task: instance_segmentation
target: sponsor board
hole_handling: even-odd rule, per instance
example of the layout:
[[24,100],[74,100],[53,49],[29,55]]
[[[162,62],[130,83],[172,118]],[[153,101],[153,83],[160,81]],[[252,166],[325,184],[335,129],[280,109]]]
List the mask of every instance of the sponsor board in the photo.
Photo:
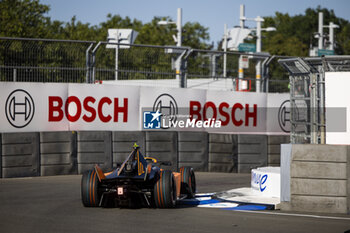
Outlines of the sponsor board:
[[251,174],[251,186],[252,190],[256,192],[259,195],[267,197],[280,197],[280,168],[278,167],[260,167],[262,168],[252,169]]
[[107,86],[80,84],[54,84],[20,83],[1,83],[0,102],[0,118],[3,123],[0,127],[1,132],[51,131],[86,130],[139,130],[138,112],[139,90],[134,87],[130,88],[126,87]]
[[[55,131],[82,130],[110,130],[114,131],[123,130],[165,130],[188,131],[224,132],[235,133],[287,133],[278,123],[278,110],[274,116],[266,112],[270,102],[276,110],[290,96],[286,94],[280,95],[261,93],[250,93],[185,89],[179,89],[108,85],[29,83],[19,83],[1,82],[0,87],[0,119],[2,123],[0,127],[1,132]],[[283,123],[289,118],[285,117]],[[286,111],[281,115],[286,116]]]
[[268,94],[267,97],[267,103],[268,111],[266,111],[266,131],[269,132],[277,132],[282,131],[286,133],[289,133],[291,128],[291,121],[290,123],[291,118],[290,101],[290,97],[289,93],[275,93],[273,94]]

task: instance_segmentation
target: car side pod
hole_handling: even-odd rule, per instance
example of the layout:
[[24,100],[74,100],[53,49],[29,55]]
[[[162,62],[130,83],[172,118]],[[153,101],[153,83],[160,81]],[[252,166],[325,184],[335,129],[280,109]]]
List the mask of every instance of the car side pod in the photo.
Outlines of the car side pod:
[[160,177],[158,181],[154,184],[154,198],[155,204],[157,208],[174,208],[176,204],[176,185],[174,179],[173,173],[168,170],[164,170],[160,172]]
[[81,182],[81,196],[82,202],[85,207],[98,207],[100,204],[101,197],[101,193],[99,192],[100,182],[97,173],[95,169],[88,171],[83,174]]

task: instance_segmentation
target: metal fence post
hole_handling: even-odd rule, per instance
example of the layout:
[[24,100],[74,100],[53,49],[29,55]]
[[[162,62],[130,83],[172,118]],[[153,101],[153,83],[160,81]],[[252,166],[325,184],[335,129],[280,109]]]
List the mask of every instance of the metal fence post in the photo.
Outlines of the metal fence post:
[[15,67],[13,70],[13,82],[16,82],[17,80],[17,70]]
[[[179,76],[180,88],[185,88],[187,87],[186,78],[186,74],[185,76],[187,65],[183,58],[187,52],[187,49],[180,54],[176,61],[180,63],[179,68],[180,68],[179,72],[180,72]],[[176,67],[176,76],[178,76],[178,71]]]
[[317,135],[317,129],[318,127],[317,118],[317,76],[316,74],[310,74],[310,117],[311,123],[310,121],[311,140],[311,144],[318,144]]
[[295,134],[294,136],[295,128],[294,120],[295,118],[295,112],[296,108],[293,97],[294,97],[293,93],[295,93],[295,77],[290,75],[289,77],[290,83],[290,118],[291,127],[290,134],[290,141],[293,145],[295,142]]
[[[181,83],[181,87],[186,88],[187,88],[187,80],[188,72],[187,68],[188,60],[189,57],[193,51],[193,49],[188,50],[187,48],[185,51],[186,53],[183,59],[183,66],[181,66],[182,73],[181,77],[182,81]],[[182,54],[181,55],[182,57]]]
[[322,64],[322,69],[320,70],[319,79],[319,89],[320,107],[320,143],[322,144],[326,144],[326,127],[325,108],[325,80],[326,62],[323,56],[322,60],[323,66]]
[[88,83],[91,83],[91,64],[90,51],[94,43],[91,43],[89,47],[87,48],[86,53],[86,81],[84,82]]
[[92,78],[91,83],[94,83],[96,78],[96,54],[97,50],[101,44],[102,43],[101,41],[99,42],[98,43],[92,51]]
[[270,62],[274,57],[274,56],[266,58],[265,58],[263,62],[262,63],[262,68],[261,66],[262,72],[262,78],[261,76],[262,82],[262,91],[264,92],[268,92],[267,89],[268,91],[269,74],[268,66]]

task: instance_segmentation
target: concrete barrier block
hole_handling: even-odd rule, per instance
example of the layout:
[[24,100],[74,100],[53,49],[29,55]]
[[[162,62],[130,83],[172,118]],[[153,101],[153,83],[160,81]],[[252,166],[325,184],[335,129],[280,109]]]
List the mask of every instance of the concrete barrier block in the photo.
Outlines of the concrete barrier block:
[[291,177],[296,178],[301,178],[324,179],[347,179],[347,164],[345,163],[336,163],[314,162],[308,162],[294,161],[291,165]]
[[294,144],[292,150],[292,160],[308,161],[329,162],[347,162],[347,146],[343,145],[327,145],[305,144]]
[[172,166],[161,166],[165,169],[170,169],[173,171],[178,171],[178,141],[177,132],[173,131],[146,131],[146,156],[155,157],[159,162],[170,161],[172,164]]
[[290,201],[283,199],[282,210],[300,211],[309,212],[338,213],[349,214],[350,210],[350,177],[349,173],[350,167],[350,146],[340,145],[309,145],[291,144],[290,176]]
[[113,161],[112,152],[112,133],[108,131],[79,131],[77,137],[77,153],[78,173],[81,174],[84,172],[93,168],[96,163],[103,169],[108,170],[112,168],[112,159]]
[[268,135],[267,138],[267,152],[268,162],[268,166],[280,166],[281,161],[280,156],[280,155],[281,144],[288,144],[290,141],[290,136],[288,135]]
[[215,143],[228,144],[232,144],[232,139],[233,141],[232,137],[237,135],[225,134],[216,134],[213,133],[209,134],[209,143]]
[[346,197],[347,195],[347,181],[345,180],[332,180],[314,179],[296,178],[292,178],[291,181],[291,192],[292,196],[295,195],[306,195],[313,196],[311,195],[320,196],[330,196],[337,197],[341,196]]
[[77,133],[68,131],[69,132],[40,132],[40,146],[41,176],[62,175],[77,174]]
[[232,142],[230,143],[213,142],[211,143],[209,143],[209,151],[212,152],[228,153],[232,153],[233,149],[234,146]]
[[280,144],[269,144],[267,145],[268,153],[271,154],[280,154]]
[[278,154],[268,154],[268,166],[276,166],[274,167],[278,166],[276,167],[280,166],[281,162],[280,153]]
[[332,197],[312,196],[292,196],[291,198],[291,202],[285,203],[285,205],[281,205],[283,211],[297,211],[303,212],[326,213],[337,213],[348,214],[347,209],[347,202],[346,197]]
[[140,151],[144,156],[145,154],[145,147],[146,149],[145,140],[145,132],[141,131],[114,131],[116,132],[112,132],[112,140],[113,162],[113,166],[116,167],[117,163],[121,163],[125,160],[132,150],[133,148],[134,143],[137,143],[140,147]]
[[201,171],[208,172],[208,161],[209,157],[208,152],[208,132],[178,132],[178,151],[179,155],[178,160],[178,167],[187,166],[193,167],[195,171]]
[[268,139],[268,145],[275,145],[286,144],[290,143],[290,135],[268,135],[267,141]]
[[348,145],[347,148],[347,163],[346,167],[347,165],[346,171],[347,169],[347,213],[350,214],[350,145]]
[[267,142],[267,138],[266,135],[261,135],[245,134],[239,134],[238,137],[238,143],[241,144],[247,144],[251,145],[252,144],[256,144],[261,143],[261,141]]
[[40,176],[40,152],[39,133],[2,133],[2,177],[5,178],[13,177],[17,177]]
[[209,160],[208,168],[209,172],[237,172],[237,135],[225,134],[214,134],[210,133],[209,136],[209,150],[208,148],[209,155],[208,162]]
[[238,173],[250,173],[253,168],[259,167],[267,165],[267,135],[238,135]]
[[2,178],[2,134],[0,134],[0,178]]

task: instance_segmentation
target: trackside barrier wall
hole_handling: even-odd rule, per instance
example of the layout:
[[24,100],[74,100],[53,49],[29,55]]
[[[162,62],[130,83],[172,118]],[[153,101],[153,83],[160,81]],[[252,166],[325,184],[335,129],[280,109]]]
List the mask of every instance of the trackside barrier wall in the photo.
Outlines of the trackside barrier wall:
[[170,169],[173,171],[177,171],[178,167],[178,143],[177,132],[173,131],[164,131],[160,132],[148,131],[146,133],[146,155],[152,157],[156,157],[159,162],[170,162],[173,164],[170,166],[161,166],[165,169]]
[[31,177],[40,175],[40,152],[39,133],[33,132],[29,133],[2,133],[2,178],[13,177]]
[[81,174],[88,170],[92,169],[96,163],[103,169],[112,169],[112,133],[109,131],[82,131],[78,132],[77,143],[77,153],[78,173]]
[[[350,214],[350,146],[344,145],[319,145],[291,144],[290,172],[290,197],[284,198],[281,206],[282,210],[287,210],[307,212],[339,213]],[[285,182],[282,177],[282,194],[285,193],[283,189]],[[288,184],[288,176],[287,181]]]
[[140,146],[140,150],[143,155],[145,156],[145,132],[141,131],[116,131],[112,132],[112,141],[113,163],[113,167],[116,167],[117,163],[121,164],[127,157],[130,153],[135,142],[136,144]]
[[209,162],[208,164],[209,168],[209,172],[237,172],[237,166],[238,168],[237,161],[238,154],[237,147],[237,135],[225,134],[209,134]]
[[254,168],[265,166],[267,165],[267,135],[238,135],[238,173],[248,173]]
[[280,166],[281,161],[280,160],[281,144],[289,143],[290,141],[290,136],[276,135],[268,135],[267,138],[267,160],[268,158],[267,165],[270,166]]
[[208,172],[208,159],[209,161],[208,152],[208,132],[178,132],[178,151],[179,155],[178,160],[178,167],[189,166],[193,167],[195,171],[199,171]]
[[[285,136],[245,135],[220,134],[203,132],[149,131],[81,131],[77,132],[65,131],[56,132],[26,133],[6,133],[0,134],[1,141],[0,166],[2,177],[40,176],[56,175],[79,174],[91,169],[97,164],[107,171],[123,161],[130,152],[135,141],[141,148],[141,152],[146,156],[155,157],[161,162],[170,161],[173,165],[161,167],[175,171],[182,166],[192,166],[196,171],[249,173],[251,168],[273,164],[278,166],[279,141],[283,141],[281,137],[289,138]],[[267,157],[266,148],[269,148]]]
[[73,131],[65,131],[61,132],[40,132],[40,162],[41,176],[60,175],[77,174],[77,133]]

